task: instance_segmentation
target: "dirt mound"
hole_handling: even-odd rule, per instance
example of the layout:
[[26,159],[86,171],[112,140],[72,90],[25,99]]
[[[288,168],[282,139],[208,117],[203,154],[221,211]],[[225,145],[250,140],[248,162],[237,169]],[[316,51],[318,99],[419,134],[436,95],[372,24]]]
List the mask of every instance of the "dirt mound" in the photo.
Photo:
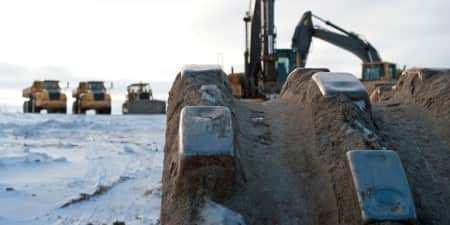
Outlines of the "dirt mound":
[[450,118],[450,70],[415,69],[412,69],[405,72],[400,78],[395,87],[392,91],[385,93],[380,93],[382,96],[376,101],[377,103],[392,104],[417,104],[434,113],[435,115]]
[[[188,224],[195,224],[201,213],[200,211],[205,203],[204,197],[212,192],[211,196],[219,198],[214,200],[222,200],[231,187],[210,187],[216,182],[214,177],[202,176],[215,169],[218,174],[225,173],[219,167],[212,168],[208,171],[204,170],[195,171],[194,174],[184,174],[182,175],[178,173],[180,155],[178,154],[179,142],[179,126],[181,110],[186,106],[201,105],[219,105],[226,106],[233,110],[233,98],[231,94],[231,89],[225,74],[217,71],[211,71],[198,76],[193,76],[178,74],[169,93],[166,136],[162,190],[161,224],[175,224],[179,225]],[[219,161],[222,159],[215,159]]]
[[[363,110],[349,98],[344,95],[339,95],[334,98],[324,98],[317,86],[311,78],[317,70],[296,70],[290,74],[288,79],[281,93],[281,99],[290,99],[298,104],[302,104],[311,111],[313,123],[313,134],[315,146],[309,153],[316,163],[312,169],[316,171],[318,177],[322,177],[323,181],[320,193],[320,195],[327,193],[328,198],[321,198],[317,196],[315,199],[316,207],[312,203],[313,211],[318,214],[309,216],[315,216],[319,218],[326,218],[327,220],[317,224],[362,224],[361,214],[356,197],[352,179],[346,157],[346,152],[355,149],[381,149],[382,147],[376,134],[376,128],[372,121],[371,114],[368,109]],[[318,207],[319,205],[323,205],[327,206],[326,208]]]
[[450,182],[449,178],[450,170],[450,119],[450,71],[431,70],[411,70],[404,74],[399,80],[395,89],[386,94],[373,104],[373,115],[381,137],[388,148],[398,152],[405,168],[416,206],[419,223],[433,225],[450,224],[448,205],[450,201]]
[[[338,95],[332,98],[325,98],[311,77],[315,72],[324,70],[297,70],[290,74],[279,99],[268,101],[237,99],[232,98],[229,85],[222,76],[184,77],[180,74],[175,81],[170,93],[167,123],[164,167],[161,218],[162,224],[210,224],[215,221],[219,224],[260,224],[265,225],[318,224],[327,224],[358,225],[363,224],[361,213],[346,156],[347,151],[358,149],[382,149],[385,145],[373,120],[369,105],[351,99],[345,95]],[[204,163],[204,167],[187,176],[177,173],[179,116],[182,108],[189,105],[220,105],[229,107],[232,113],[234,133],[234,143],[237,179],[230,183],[220,166],[220,159]],[[228,184],[220,183],[212,174],[217,174]],[[214,212],[218,217],[213,218],[206,212]]]

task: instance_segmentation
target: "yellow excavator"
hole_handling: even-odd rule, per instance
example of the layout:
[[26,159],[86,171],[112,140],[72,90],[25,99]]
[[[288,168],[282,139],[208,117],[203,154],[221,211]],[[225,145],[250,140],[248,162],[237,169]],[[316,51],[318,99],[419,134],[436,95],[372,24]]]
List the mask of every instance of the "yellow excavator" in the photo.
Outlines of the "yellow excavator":
[[[394,85],[399,73],[396,64],[383,61],[374,47],[355,33],[347,31],[329,21],[323,19],[313,14],[309,11],[305,12],[297,26],[293,35],[291,48],[279,49],[275,49],[275,41],[276,37],[274,21],[274,1],[251,1],[250,9],[244,18],[246,34],[246,47],[244,55],[245,59],[245,73],[236,73],[232,72],[229,77],[234,96],[248,98],[268,98],[278,93],[286,80],[289,73],[298,67],[305,68],[311,43],[313,37],[320,39],[344,49],[354,54],[362,60],[362,69],[361,80],[368,90],[369,94],[373,92],[378,86]],[[313,24],[313,18],[316,18],[339,32],[334,32],[320,27]]]
[[[315,15],[311,11],[307,11],[303,15],[295,30],[292,41],[292,48],[297,50],[296,56],[297,60],[297,65],[300,67],[305,67],[311,43],[313,37],[325,41],[352,53],[362,60],[362,67],[361,80],[368,90],[369,94],[379,86],[393,85],[398,78],[397,66],[393,63],[383,61],[379,55],[377,50],[368,42],[355,33],[346,30],[327,20]],[[332,28],[339,32],[334,32],[313,24],[313,18],[317,19]]]

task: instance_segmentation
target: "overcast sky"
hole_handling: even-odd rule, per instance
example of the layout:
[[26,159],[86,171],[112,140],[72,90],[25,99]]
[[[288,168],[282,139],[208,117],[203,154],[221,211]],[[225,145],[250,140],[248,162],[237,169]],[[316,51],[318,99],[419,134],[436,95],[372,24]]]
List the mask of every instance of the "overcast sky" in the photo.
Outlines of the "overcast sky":
[[[152,83],[156,97],[165,98],[177,71],[185,64],[201,64],[222,63],[227,73],[232,65],[238,71],[243,69],[244,29],[242,18],[250,3],[245,0],[40,0],[0,0],[0,106],[18,106],[22,105],[21,89],[31,84],[33,79],[57,79],[71,82],[71,90],[79,80],[93,79],[113,81],[115,85],[113,95],[116,112],[124,98],[126,83],[136,81],[148,81]],[[289,48],[295,26],[303,13],[308,10],[345,28],[360,34],[376,47],[383,60],[397,63],[400,67],[409,66],[449,67],[450,49],[450,1],[441,0],[375,1],[349,0],[345,1],[303,0],[276,0],[277,48]],[[361,61],[350,53],[318,40],[314,40],[307,66],[327,67],[334,71],[347,71],[359,76]]]

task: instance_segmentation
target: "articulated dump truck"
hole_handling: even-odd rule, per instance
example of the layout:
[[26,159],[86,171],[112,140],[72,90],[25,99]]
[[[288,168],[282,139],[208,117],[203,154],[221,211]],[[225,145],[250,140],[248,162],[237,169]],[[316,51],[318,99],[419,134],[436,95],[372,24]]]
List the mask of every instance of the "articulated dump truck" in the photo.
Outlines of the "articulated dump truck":
[[87,110],[95,110],[96,114],[111,114],[111,97],[103,81],[89,81],[85,82],[80,82],[78,87],[73,91],[72,95],[75,99],[74,103],[72,108],[73,114],[85,114]]
[[48,114],[49,113],[66,113],[66,108],[67,100],[66,96],[62,91],[60,86],[59,81],[53,80],[46,80],[42,81],[34,81],[31,87],[23,89],[22,94],[23,98],[28,98],[28,101],[23,102],[23,113],[38,113],[42,110],[46,110]]
[[127,87],[127,91],[126,100],[122,106],[122,110],[123,114],[164,114],[166,111],[166,105],[165,101],[157,100],[153,99],[153,92],[148,83],[134,83],[136,84],[131,84]]

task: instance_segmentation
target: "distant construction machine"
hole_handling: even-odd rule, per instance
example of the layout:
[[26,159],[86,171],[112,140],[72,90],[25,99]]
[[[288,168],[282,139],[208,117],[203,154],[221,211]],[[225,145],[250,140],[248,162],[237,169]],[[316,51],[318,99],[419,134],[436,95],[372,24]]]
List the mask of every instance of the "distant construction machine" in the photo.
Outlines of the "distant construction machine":
[[[111,97],[103,81],[89,81],[85,82],[80,82],[78,88],[74,89],[72,95],[75,99],[74,103],[72,108],[73,114],[85,114],[87,110],[95,110],[97,114],[111,114]],[[112,83],[109,87],[112,88]]]
[[[242,85],[241,97],[252,98],[263,97],[267,98],[272,95],[280,92],[282,86],[288,75],[296,66],[295,49],[275,49],[276,38],[274,18],[274,0],[257,0],[251,1],[249,10],[244,18],[246,34],[245,44],[246,43],[244,56],[245,60],[244,64],[245,68],[244,74],[240,74],[240,83],[236,78],[230,79],[234,91],[240,89],[233,86]],[[232,93],[236,96],[240,93]],[[232,76],[237,77],[236,74]]]
[[[300,67],[304,68],[306,64],[313,36],[350,52],[359,57],[362,61],[362,67],[361,80],[370,94],[377,86],[393,85],[398,78],[397,66],[393,63],[382,61],[377,50],[367,41],[362,38],[357,34],[346,30],[327,20],[325,20],[309,11],[306,11],[303,15],[295,30],[295,31],[292,41],[292,48],[297,50],[297,61]],[[338,33],[334,32],[313,24],[313,17],[340,32]]]
[[23,113],[40,113],[41,110],[45,110],[49,113],[66,113],[66,108],[67,100],[66,96],[62,91],[59,81],[53,80],[46,80],[42,81],[34,81],[31,87],[25,88],[22,92],[22,96],[30,100],[23,102]]
[[[292,40],[292,48],[278,49],[275,48],[276,40],[274,17],[274,0],[261,1],[263,0],[251,1],[249,10],[244,18],[246,34],[246,44],[244,56],[245,58],[245,73],[233,73],[229,74],[229,79],[232,86],[234,96],[248,98],[256,98],[260,97],[267,98],[272,95],[278,93],[286,80],[289,73],[297,67],[304,68],[306,64],[308,54],[313,37],[319,38],[351,52],[356,55],[363,61],[362,68],[362,81],[370,93],[379,85],[393,84],[397,78],[397,68],[395,64],[382,61],[376,49],[368,42],[359,37],[357,34],[345,30],[332,23],[314,15],[309,11],[303,15],[295,30]],[[322,21],[343,33],[341,34],[329,31],[313,25],[312,20],[312,16]]]
[[122,110],[123,114],[164,114],[166,111],[166,105],[165,101],[157,100],[153,99],[153,92],[148,83],[136,83],[130,84],[127,88],[127,99],[122,106]]

